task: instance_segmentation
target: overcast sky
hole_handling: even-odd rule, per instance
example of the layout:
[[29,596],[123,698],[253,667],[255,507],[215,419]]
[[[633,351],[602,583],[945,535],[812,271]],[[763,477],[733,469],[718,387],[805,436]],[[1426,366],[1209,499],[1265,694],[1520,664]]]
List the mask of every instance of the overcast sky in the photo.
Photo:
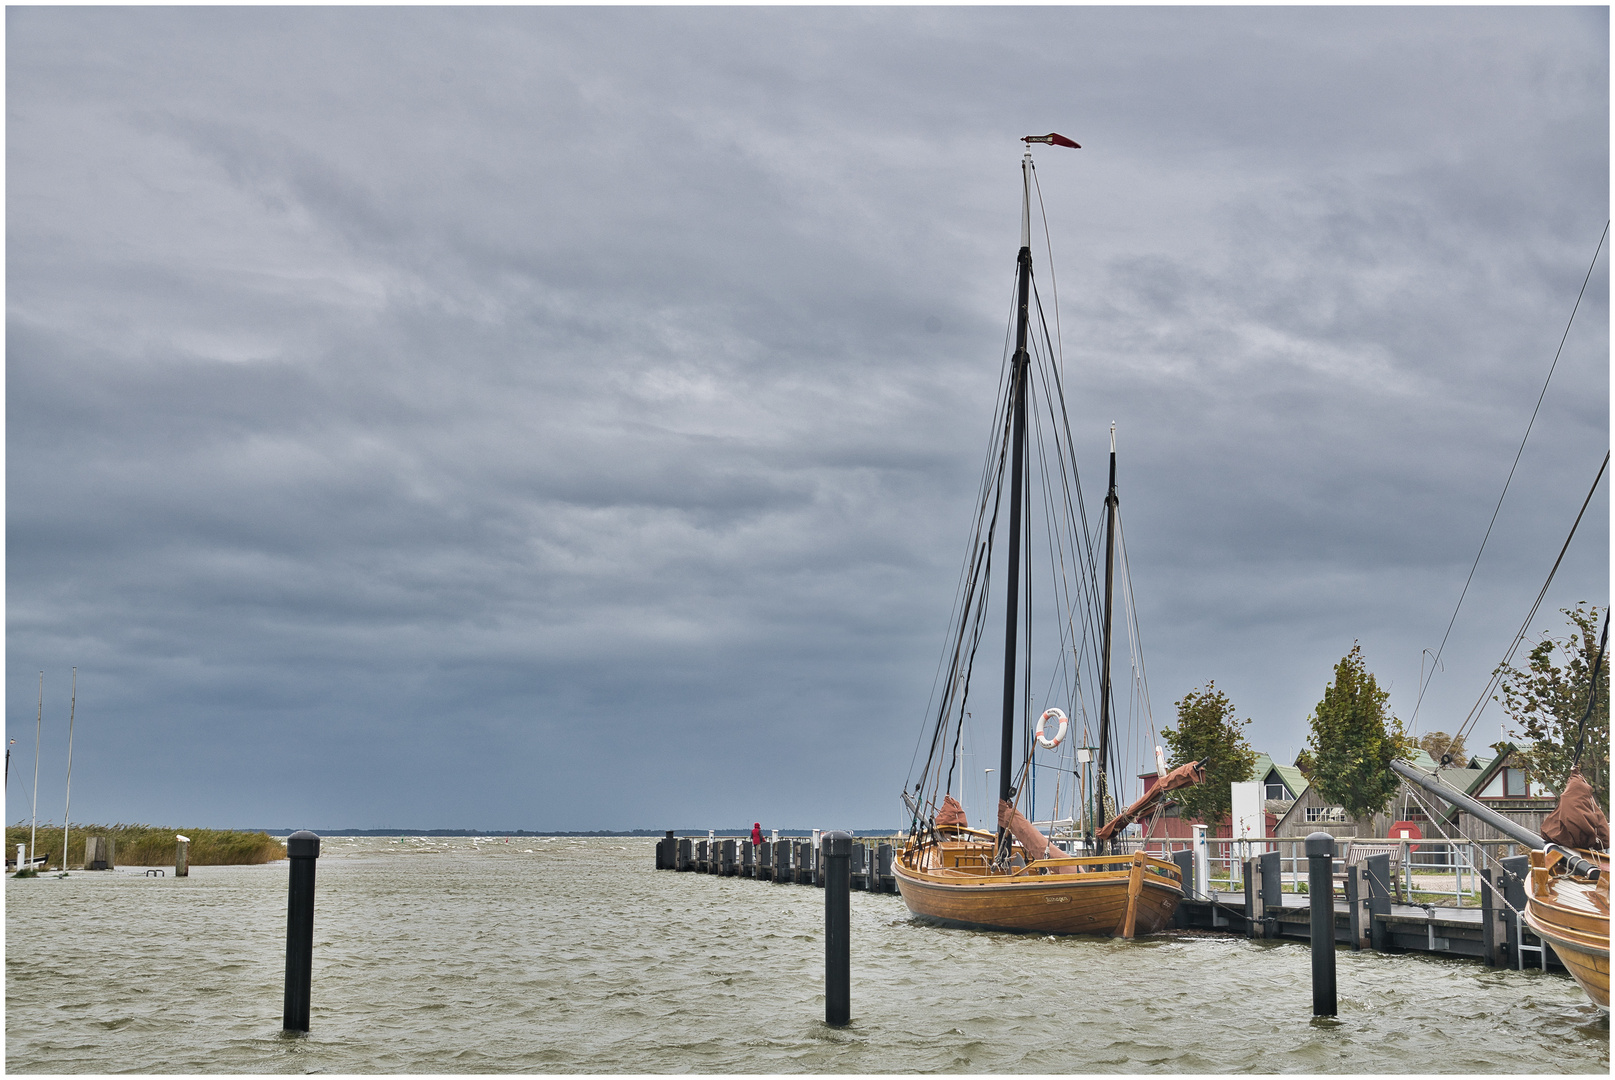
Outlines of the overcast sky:
[[[1155,718],[1211,678],[1250,719],[1255,748],[1293,758],[1334,665],[1358,640],[1399,716],[1412,715],[1423,650],[1439,646],[1609,216],[1609,15],[1605,8],[1083,9],[110,9],[7,9],[7,717],[19,787],[7,792],[7,821],[28,817],[39,671],[46,672],[40,816],[61,820],[71,667],[79,667],[72,818],[183,826],[486,828],[892,827],[931,689],[992,416],[1018,237],[1020,135],[1059,130],[1085,147],[1037,154],[1055,258],[1072,417],[1092,504],[1102,493],[1108,423],[1118,423],[1122,508]],[[1608,251],[1599,257],[1509,493],[1418,718],[1421,731],[1461,722],[1535,597],[1609,445]],[[1558,630],[1557,607],[1608,598],[1607,478],[1532,630]],[[1499,737],[1494,705],[1470,745]]]

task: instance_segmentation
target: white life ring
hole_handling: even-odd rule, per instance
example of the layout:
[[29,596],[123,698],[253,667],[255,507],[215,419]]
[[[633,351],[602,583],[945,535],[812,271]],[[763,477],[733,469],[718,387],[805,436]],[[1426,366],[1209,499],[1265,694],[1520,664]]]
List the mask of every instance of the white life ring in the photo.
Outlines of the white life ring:
[[[1036,742],[1044,748],[1051,749],[1059,746],[1066,736],[1069,724],[1067,716],[1058,708],[1050,708],[1043,713],[1038,722],[1035,732]],[[1045,724],[1052,719],[1058,719],[1058,728],[1052,739],[1047,738],[1044,733]]]

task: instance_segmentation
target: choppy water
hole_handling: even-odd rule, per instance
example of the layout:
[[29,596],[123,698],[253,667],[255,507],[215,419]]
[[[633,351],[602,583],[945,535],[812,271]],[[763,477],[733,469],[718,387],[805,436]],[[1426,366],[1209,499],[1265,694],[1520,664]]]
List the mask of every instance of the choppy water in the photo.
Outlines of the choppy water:
[[823,1025],[823,892],[807,887],[655,871],[651,840],[514,838],[511,843],[327,838],[319,864],[311,1034],[280,1033],[287,866],[194,868],[189,880],[149,879],[132,870],[6,881],[6,1067],[13,1072],[1083,1072],[1608,1073],[1609,1023],[1565,976],[1490,970],[1476,963],[1338,952],[1339,1021],[1312,1021],[1307,947],[1170,933],[1134,942],[945,930],[912,923],[898,896],[852,894],[852,1026],[834,1030]]

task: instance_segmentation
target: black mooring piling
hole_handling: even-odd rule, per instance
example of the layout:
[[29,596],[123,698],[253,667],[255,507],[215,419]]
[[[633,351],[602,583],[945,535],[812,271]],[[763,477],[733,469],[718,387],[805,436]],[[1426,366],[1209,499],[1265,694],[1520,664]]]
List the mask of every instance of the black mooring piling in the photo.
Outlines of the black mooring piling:
[[285,979],[283,1005],[283,1027],[286,1031],[309,1031],[316,861],[319,855],[320,836],[307,830],[293,833],[287,839],[287,849],[290,865]]
[[1313,1002],[1315,1016],[1337,1016],[1335,954],[1335,925],[1333,895],[1333,862],[1335,851],[1334,836],[1322,831],[1307,835],[1305,842],[1309,871],[1308,891],[1309,896]]
[[824,865],[826,965],[825,999],[827,1025],[844,1026],[850,1022],[850,867],[853,839],[851,833],[833,830],[821,836],[821,855]]

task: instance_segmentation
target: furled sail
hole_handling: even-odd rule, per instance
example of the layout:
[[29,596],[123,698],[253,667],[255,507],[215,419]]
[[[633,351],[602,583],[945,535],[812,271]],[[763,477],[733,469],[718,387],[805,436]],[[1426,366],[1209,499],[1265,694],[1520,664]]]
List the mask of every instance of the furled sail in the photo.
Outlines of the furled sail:
[[963,808],[950,793],[944,796],[942,805],[935,816],[935,824],[939,827],[951,827],[968,828],[968,823]]
[[1578,769],[1571,772],[1555,810],[1542,821],[1541,835],[1547,842],[1573,848],[1605,850],[1609,846],[1609,823],[1590,786]]
[[1055,846],[1052,841],[1033,825],[1012,805],[1001,799],[998,805],[998,817],[999,827],[1008,831],[1026,851],[1029,859],[1037,859],[1064,856],[1064,852]]
[[1209,758],[1199,762],[1190,762],[1175,769],[1165,775],[1143,796],[1099,829],[1094,836],[1101,843],[1107,842],[1123,828],[1137,819],[1159,802],[1170,791],[1205,781],[1204,770]]

